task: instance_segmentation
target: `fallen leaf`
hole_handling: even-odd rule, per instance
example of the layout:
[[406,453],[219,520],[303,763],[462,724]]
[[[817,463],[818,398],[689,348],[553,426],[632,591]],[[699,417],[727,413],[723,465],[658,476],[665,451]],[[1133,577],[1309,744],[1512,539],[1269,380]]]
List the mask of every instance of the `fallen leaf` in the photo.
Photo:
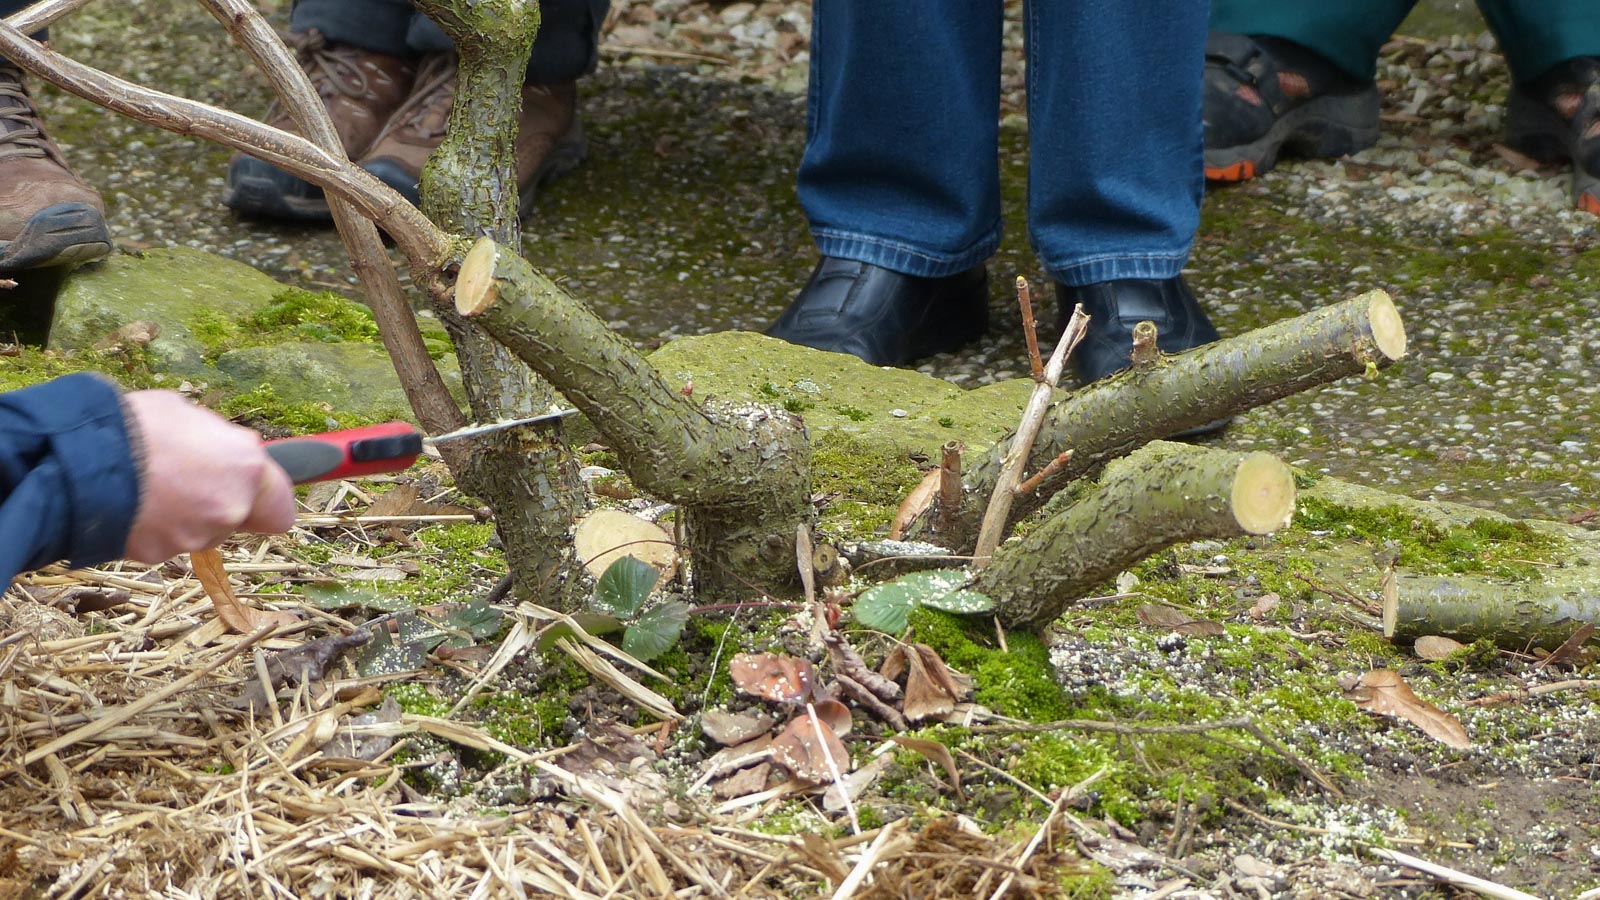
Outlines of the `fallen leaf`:
[[383,703],[375,710],[350,717],[333,738],[319,748],[326,757],[372,761],[385,753],[394,743],[394,736],[381,727],[385,725],[398,726],[402,711],[397,701],[391,696],[385,696]]
[[1248,612],[1248,616],[1254,621],[1261,621],[1274,609],[1281,604],[1281,597],[1277,593],[1269,592],[1258,597]]
[[241,602],[233,592],[220,552],[215,549],[191,552],[190,557],[191,568],[212,602],[222,623],[236,633],[247,634],[265,628],[274,628],[297,623],[298,619],[290,613],[274,612],[252,609]]
[[826,812],[835,813],[847,810],[846,795],[850,801],[857,801],[868,787],[872,785],[891,764],[890,756],[886,754],[872,759],[855,771],[843,775],[841,782],[828,787],[823,796],[823,807]]
[[809,661],[785,655],[767,653],[737,654],[729,663],[729,672],[735,684],[746,693],[776,702],[796,702],[811,695],[814,681],[814,669]]
[[1376,714],[1401,718],[1413,723],[1434,739],[1456,749],[1466,749],[1472,746],[1471,740],[1457,718],[1420,699],[1397,672],[1385,669],[1370,671],[1356,678],[1341,679],[1340,685],[1345,697],[1364,709]]
[[888,739],[919,754],[942,767],[949,778],[953,789],[958,799],[965,801],[959,769],[949,748],[944,744],[934,740],[896,735],[891,735]]
[[849,707],[837,700],[831,699],[826,699],[815,702],[810,709],[823,724],[830,728],[841,737],[849,734],[853,726],[853,718]]
[[274,691],[284,684],[292,685],[323,680],[329,667],[347,650],[367,643],[372,637],[372,633],[364,629],[357,629],[349,633],[328,635],[293,648],[275,653],[265,659],[268,685],[263,685],[259,677],[252,677],[247,681],[240,697],[235,700],[234,707],[238,709],[266,709],[269,699],[268,690]]
[[1463,647],[1461,643],[1450,638],[1437,635],[1428,635],[1417,638],[1414,644],[1414,652],[1419,658],[1430,661],[1438,661],[1446,658]]
[[841,774],[851,770],[851,760],[839,736],[824,722],[819,730],[808,714],[795,717],[771,744],[774,762],[786,769],[796,778],[816,784],[832,781],[832,771],[828,762],[830,755]]
[[105,352],[117,350],[127,347],[145,347],[160,334],[161,328],[158,323],[143,321],[134,321],[121,326],[93,345],[95,350]]
[[1141,605],[1135,615],[1141,623],[1149,627],[1172,631],[1180,634],[1198,636],[1220,636],[1226,633],[1221,623],[1196,618],[1181,610],[1166,604],[1145,603]]
[[962,690],[935,651],[925,645],[900,645],[886,658],[882,673],[886,678],[897,678],[902,672],[907,676],[902,711],[908,721],[942,717],[953,711],[962,694]]
[[381,567],[379,568],[367,568],[341,574],[341,577],[348,581],[363,582],[398,582],[403,581],[408,577],[406,572],[396,567]]
[[773,768],[770,762],[763,761],[756,765],[736,770],[713,783],[713,795],[720,800],[726,800],[751,794],[765,789]]
[[1542,167],[1538,161],[1503,144],[1495,143],[1493,149],[1497,155],[1510,165],[1514,171],[1537,171]]
[[418,486],[413,483],[401,483],[375,498],[363,515],[375,517],[410,517],[430,515],[461,515],[472,514],[473,510],[452,504],[421,500]]
[[772,726],[774,720],[769,716],[749,714],[737,714],[722,710],[712,709],[701,713],[701,732],[709,739],[725,747],[741,744],[761,734]]
[[1541,669],[1547,666],[1571,660],[1590,639],[1596,630],[1594,623],[1586,623],[1581,626],[1565,641],[1555,650],[1539,661],[1535,669]]

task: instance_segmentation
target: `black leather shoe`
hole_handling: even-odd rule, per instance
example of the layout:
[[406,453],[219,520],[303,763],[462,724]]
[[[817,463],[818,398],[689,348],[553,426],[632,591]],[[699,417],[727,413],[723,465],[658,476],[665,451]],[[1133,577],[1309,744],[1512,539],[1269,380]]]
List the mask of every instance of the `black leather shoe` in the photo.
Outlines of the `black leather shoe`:
[[1159,348],[1165,353],[1176,353],[1218,340],[1218,333],[1181,277],[1160,280],[1128,279],[1078,286],[1056,285],[1061,324],[1064,328],[1075,304],[1082,304],[1090,319],[1085,337],[1074,353],[1074,363],[1081,381],[1086,384],[1129,367],[1134,328],[1140,321],[1151,320],[1157,327]]
[[[1218,340],[1219,334],[1181,277],[1159,280],[1134,279],[1111,281],[1076,287],[1056,284],[1061,326],[1065,327],[1075,304],[1082,304],[1090,319],[1085,336],[1072,357],[1081,382],[1087,384],[1129,367],[1134,327],[1141,321],[1150,320],[1157,326],[1157,346],[1165,353],[1177,353]],[[1225,427],[1232,418],[1224,418],[1178,434],[1177,438],[1192,437]]]
[[983,265],[955,275],[937,278],[911,276],[866,263],[826,256],[819,261],[806,285],[766,334],[795,344],[854,355],[873,365],[898,366],[918,358],[955,350],[986,331],[988,314],[987,273]]

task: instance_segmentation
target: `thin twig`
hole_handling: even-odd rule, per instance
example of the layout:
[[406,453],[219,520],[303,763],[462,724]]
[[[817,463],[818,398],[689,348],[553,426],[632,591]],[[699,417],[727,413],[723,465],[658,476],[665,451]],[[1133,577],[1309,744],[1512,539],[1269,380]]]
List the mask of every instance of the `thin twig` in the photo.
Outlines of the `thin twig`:
[[1064,468],[1071,459],[1074,452],[1071,448],[1061,452],[1054,459],[1038,472],[1021,483],[1013,490],[1017,496],[1025,495],[1033,492],[1046,480],[1052,477]]
[[1007,453],[983,518],[974,552],[974,567],[982,567],[988,563],[999,543],[1016,494],[1013,489],[1017,485],[1049,408],[1055,387],[1063,372],[1067,359],[1084,334],[1089,318],[1080,305],[1075,310],[1043,373],[1043,379],[1036,384]]
[[1368,845],[1367,852],[1378,857],[1426,874],[1449,885],[1500,900],[1542,900],[1537,896],[1483,879],[1454,869],[1394,850]]
[[1030,376],[1036,384],[1043,383],[1045,377],[1037,337],[1037,324],[1033,313],[1031,288],[1025,276],[1019,275],[1016,280],[1016,293],[1021,312],[1026,346],[1030,368]]
[[42,0],[6,18],[7,24],[25,33],[32,33],[43,29],[73,12],[87,5],[93,0]]

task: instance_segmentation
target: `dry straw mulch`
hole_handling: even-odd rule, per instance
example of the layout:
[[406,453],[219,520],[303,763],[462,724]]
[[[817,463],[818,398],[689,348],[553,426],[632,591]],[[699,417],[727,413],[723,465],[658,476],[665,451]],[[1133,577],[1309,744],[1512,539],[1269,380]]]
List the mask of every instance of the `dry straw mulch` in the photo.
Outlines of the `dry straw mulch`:
[[[562,770],[562,750],[528,753],[500,744],[470,724],[408,716],[358,727],[352,717],[376,707],[383,692],[369,680],[329,680],[285,690],[277,706],[253,717],[235,708],[250,681],[265,677],[267,656],[351,626],[286,594],[269,594],[265,583],[306,568],[263,540],[227,550],[228,568],[249,603],[295,613],[300,624],[250,636],[227,632],[193,574],[179,562],[155,569],[51,570],[22,577],[0,599],[0,897],[253,897],[314,898],[859,896],[1048,896],[1065,857],[1051,840],[1007,844],[944,821],[913,835],[900,823],[839,840],[758,833],[748,821],[702,813],[691,798],[633,792],[634,780]],[[519,767],[542,801],[513,807],[421,795],[401,776],[433,759],[396,760],[407,736],[424,731],[457,745],[510,750],[504,769]],[[399,740],[374,760],[340,756],[336,739],[376,734]]]

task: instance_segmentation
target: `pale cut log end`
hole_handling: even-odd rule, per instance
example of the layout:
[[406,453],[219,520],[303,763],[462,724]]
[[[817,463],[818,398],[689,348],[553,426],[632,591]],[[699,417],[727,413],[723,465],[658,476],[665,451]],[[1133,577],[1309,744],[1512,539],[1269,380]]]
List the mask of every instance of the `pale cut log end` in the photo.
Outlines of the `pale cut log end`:
[[464,258],[457,279],[455,291],[455,307],[461,315],[471,317],[494,305],[497,298],[497,286],[494,275],[499,246],[491,238],[483,237],[477,242]]
[[1385,592],[1381,614],[1383,636],[1390,641],[1394,641],[1398,625],[1398,591]]
[[1390,296],[1382,290],[1374,290],[1368,293],[1368,318],[1375,346],[1390,360],[1397,360],[1405,354],[1407,345],[1406,333],[1399,313]]
[[1258,452],[1247,455],[1239,464],[1234,475],[1231,504],[1235,519],[1245,534],[1266,534],[1285,528],[1291,519],[1295,504],[1295,490],[1292,472],[1287,465],[1269,453]]

